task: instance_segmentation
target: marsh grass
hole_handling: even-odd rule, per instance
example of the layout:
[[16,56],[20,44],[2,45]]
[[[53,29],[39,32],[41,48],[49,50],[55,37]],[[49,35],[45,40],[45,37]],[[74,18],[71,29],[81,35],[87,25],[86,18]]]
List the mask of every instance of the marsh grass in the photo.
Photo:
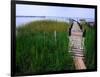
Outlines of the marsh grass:
[[[65,22],[61,22],[55,21],[46,20],[44,21],[35,21],[21,26],[16,29],[17,30],[16,41],[16,74],[28,74],[30,73],[35,74],[39,74],[51,72],[56,71],[62,71],[66,70],[67,71],[71,70],[75,70],[74,63],[73,64],[73,59],[68,51],[68,45],[69,41],[68,36],[68,31],[70,26],[69,24]],[[95,37],[96,31],[95,27],[89,27],[89,25],[87,24],[82,24],[84,31],[86,28],[85,43],[85,62],[87,69],[94,69],[95,67],[95,57],[96,51],[95,45],[96,41]],[[56,40],[55,42],[54,32],[56,29]]]
[[87,69],[95,69],[96,65],[95,64],[96,60],[96,56],[95,56],[97,51],[96,50],[96,26],[90,26],[89,24],[85,23],[86,24],[82,24],[85,30],[86,30],[85,43],[85,62]]
[[86,64],[88,69],[95,69],[96,64],[95,66],[96,59],[95,57],[97,57],[95,55],[97,51],[96,50],[96,38],[95,40],[96,36],[95,33],[95,29],[94,29],[90,28],[92,29],[87,30],[87,32],[85,40],[85,45],[86,49],[85,47],[86,51],[85,49],[86,53],[85,51],[86,55]]
[[[74,65],[73,60],[69,52],[68,51],[68,41],[69,43],[68,35],[67,31],[69,26],[68,24],[64,22],[50,21],[34,21],[36,22],[32,22],[21,27],[17,27],[18,33],[16,37],[16,70],[17,74],[22,73],[20,74],[28,73],[39,74],[49,72],[57,71],[61,71],[66,70],[66,71],[75,69],[74,68]],[[56,39],[57,41],[54,40],[54,30],[58,31],[57,32]]]

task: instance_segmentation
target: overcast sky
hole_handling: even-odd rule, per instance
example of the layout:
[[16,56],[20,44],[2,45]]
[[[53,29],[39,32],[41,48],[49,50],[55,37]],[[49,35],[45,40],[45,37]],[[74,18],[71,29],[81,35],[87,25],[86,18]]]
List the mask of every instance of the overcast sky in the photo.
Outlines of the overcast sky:
[[29,5],[21,4],[17,4],[16,7],[16,16],[20,15],[24,16],[22,15],[27,16],[51,16],[66,17],[73,17],[86,18],[90,18],[94,19],[95,15],[95,10],[94,9],[86,8],[80,8],[74,7],[76,8],[70,7],[65,7],[53,6],[49,6],[35,5]]

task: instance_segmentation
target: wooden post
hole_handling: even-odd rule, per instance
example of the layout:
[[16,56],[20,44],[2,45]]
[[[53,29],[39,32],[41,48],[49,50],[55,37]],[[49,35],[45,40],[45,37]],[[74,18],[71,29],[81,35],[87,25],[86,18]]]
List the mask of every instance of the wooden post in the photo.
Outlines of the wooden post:
[[45,31],[44,33],[44,48],[45,46]]
[[56,43],[56,29],[54,32],[54,37]]

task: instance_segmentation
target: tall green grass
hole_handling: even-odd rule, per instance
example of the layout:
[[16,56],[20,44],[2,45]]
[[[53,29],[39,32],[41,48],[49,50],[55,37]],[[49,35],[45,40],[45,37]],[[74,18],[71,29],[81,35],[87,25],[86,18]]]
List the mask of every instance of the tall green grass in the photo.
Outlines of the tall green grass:
[[95,27],[92,27],[88,24],[86,23],[84,24],[83,25],[84,29],[86,29],[85,43],[84,41],[85,45],[85,63],[87,67],[87,69],[95,69],[96,64],[95,66],[96,58],[95,59],[96,56],[95,55],[97,51],[96,50],[96,45],[95,47],[96,43],[96,32],[95,34],[96,30],[95,28],[97,27],[93,26]]
[[[21,27],[17,28],[18,32],[17,36],[16,37],[16,69],[17,74],[24,73],[30,73],[37,74],[55,71],[72,70],[74,69],[74,65],[73,60],[69,52],[68,51],[68,43],[69,41],[67,31],[67,27],[69,27],[69,25],[68,24],[64,22],[48,21],[35,21],[37,22],[32,22]],[[57,31],[56,36],[56,42],[54,39],[54,30],[56,30]]]
[[96,61],[95,57],[97,57],[95,55],[97,51],[96,50],[96,45],[95,47],[96,41],[95,37],[96,39],[95,34],[95,29],[89,29],[89,31],[88,29],[86,33],[85,44],[85,48],[86,52],[85,50],[86,55],[85,53],[86,57],[85,60],[86,58],[86,64],[88,69],[95,69],[95,65],[96,67],[95,63],[96,62],[95,59]]

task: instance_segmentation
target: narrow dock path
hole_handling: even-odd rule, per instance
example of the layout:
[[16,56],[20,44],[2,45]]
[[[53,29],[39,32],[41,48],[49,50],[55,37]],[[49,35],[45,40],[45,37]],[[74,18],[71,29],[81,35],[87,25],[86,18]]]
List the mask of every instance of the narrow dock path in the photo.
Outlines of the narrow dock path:
[[75,67],[77,70],[86,69],[86,68],[83,58],[84,60],[84,48],[83,44],[84,42],[84,38],[82,36],[83,33],[79,26],[80,25],[76,22],[73,22],[73,25],[71,31],[71,35],[69,39],[70,41],[70,48],[71,50],[70,51],[72,54],[75,65]]

